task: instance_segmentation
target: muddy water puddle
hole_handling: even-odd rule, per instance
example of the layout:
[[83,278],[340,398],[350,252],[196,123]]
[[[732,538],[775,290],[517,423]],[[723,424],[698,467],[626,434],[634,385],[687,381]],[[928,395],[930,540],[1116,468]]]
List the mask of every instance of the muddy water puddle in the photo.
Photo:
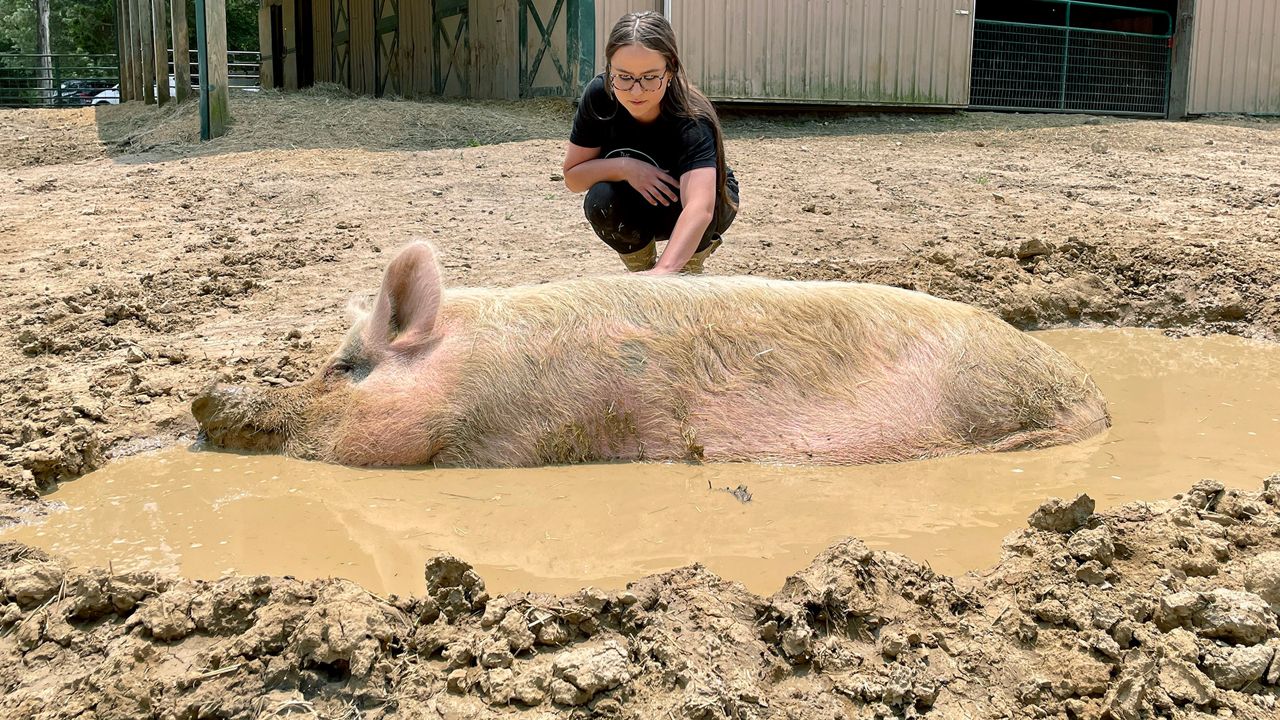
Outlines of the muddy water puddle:
[[[603,465],[511,470],[373,470],[347,468],[280,458],[176,449],[123,460],[63,487],[50,498],[66,506],[39,523],[0,530],[0,539],[17,539],[67,556],[79,564],[111,565],[117,571],[144,568],[175,569],[191,577],[214,578],[227,573],[349,577],[376,592],[421,592],[423,560],[437,552],[450,552],[475,564],[493,592],[516,589],[566,592],[589,584],[612,589],[645,574],[697,561],[759,593],[769,593],[837,538],[854,534],[875,548],[894,549],[949,575],[983,567],[998,559],[1000,541],[1046,497],[1089,492],[1101,509],[1137,499],[1162,499],[1207,476],[1236,487],[1257,488],[1262,477],[1280,470],[1280,346],[1227,337],[1171,339],[1151,330],[1069,330],[1036,334],[1090,369],[1112,406],[1114,428],[1075,446],[890,465],[845,468],[754,465]],[[741,484],[751,491],[749,503],[725,490]]]

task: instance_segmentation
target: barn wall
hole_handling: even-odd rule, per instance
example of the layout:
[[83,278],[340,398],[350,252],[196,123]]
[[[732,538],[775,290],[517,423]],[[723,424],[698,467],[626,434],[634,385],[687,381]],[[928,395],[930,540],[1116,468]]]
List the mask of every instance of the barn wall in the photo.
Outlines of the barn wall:
[[495,99],[515,99],[519,97],[518,28],[517,0],[473,0],[470,4],[470,41],[471,45],[470,84],[473,97]]
[[1193,114],[1229,112],[1233,113],[1280,114],[1280,3],[1275,0],[1196,0],[1194,16],[1188,111]]
[[604,51],[610,31],[619,18],[626,13],[644,10],[663,12],[663,0],[595,0],[596,59],[595,66],[597,72],[603,72],[605,64],[604,59]]
[[898,0],[890,4],[879,0],[672,0],[672,21],[691,80],[712,99],[906,105],[961,106],[968,105],[973,0]]

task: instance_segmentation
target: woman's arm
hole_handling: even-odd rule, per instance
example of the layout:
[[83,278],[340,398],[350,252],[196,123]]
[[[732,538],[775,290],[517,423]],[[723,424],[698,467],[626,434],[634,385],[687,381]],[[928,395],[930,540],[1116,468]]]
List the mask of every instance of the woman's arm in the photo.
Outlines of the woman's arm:
[[663,171],[643,161],[630,158],[599,159],[600,148],[586,148],[568,142],[566,156],[563,166],[564,183],[571,192],[584,192],[599,182],[615,182],[626,181],[653,205],[661,204],[665,206],[679,199],[674,190],[678,185],[676,181]]
[[715,204],[717,171],[715,167],[694,169],[684,173],[680,179],[681,200],[683,208],[664,250],[651,274],[667,274],[681,271],[695,252],[707,228],[713,219]]

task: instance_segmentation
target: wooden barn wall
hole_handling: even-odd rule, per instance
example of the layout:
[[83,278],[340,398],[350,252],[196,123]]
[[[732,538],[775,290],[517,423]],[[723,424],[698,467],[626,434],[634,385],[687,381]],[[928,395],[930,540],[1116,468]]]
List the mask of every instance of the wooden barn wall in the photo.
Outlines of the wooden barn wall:
[[351,22],[350,60],[351,66],[351,90],[356,93],[373,95],[375,91],[375,67],[374,58],[375,48],[373,0],[350,0]]
[[283,0],[282,4],[285,47],[284,66],[284,85],[286,89],[298,89],[296,22],[296,3],[291,0]]
[[[283,87],[287,90],[294,90],[298,88],[297,57],[296,6],[293,0],[262,0],[258,17],[261,60],[259,86],[270,88],[274,86],[275,81],[272,60],[278,55],[283,57]],[[272,48],[271,11],[272,6],[281,6],[285,48]]]
[[333,48],[331,23],[333,9],[332,0],[313,0],[313,36],[314,58],[313,69],[315,82],[333,82],[332,52]]
[[406,97],[420,97],[430,94],[432,87],[432,37],[431,30],[432,4],[428,2],[413,2],[401,0],[399,19],[399,49],[398,53],[399,93]]
[[416,95],[429,95],[433,92],[432,60],[435,50],[431,7],[427,5],[413,15],[412,20],[414,43],[413,59],[414,75],[413,85]]
[[470,20],[469,24],[471,51],[470,82],[472,97],[492,99],[515,99],[519,97],[519,76],[518,53],[519,31],[518,0],[473,0],[470,4]]
[[[470,0],[468,27],[470,53],[466,60],[471,97],[498,99],[519,98],[519,0]],[[351,24],[349,45],[350,89],[356,93],[374,95],[377,86],[374,0],[310,0],[313,4],[314,75],[316,82],[345,82],[345,78],[334,78],[332,65],[334,46],[332,23],[335,3],[349,2]],[[433,65],[433,3],[428,0],[401,0],[399,6],[399,38],[393,73],[387,80],[385,93],[413,97],[431,96],[434,88]],[[260,45],[265,58],[271,52],[270,13],[268,5],[284,4],[289,49],[296,48],[296,40],[292,39],[293,12],[291,0],[263,0],[260,15]],[[292,58],[286,56],[286,74],[292,81],[286,88],[296,88],[297,67],[295,53]],[[271,69],[264,58],[263,85],[269,87]],[[628,3],[637,7],[661,7],[661,2]]]

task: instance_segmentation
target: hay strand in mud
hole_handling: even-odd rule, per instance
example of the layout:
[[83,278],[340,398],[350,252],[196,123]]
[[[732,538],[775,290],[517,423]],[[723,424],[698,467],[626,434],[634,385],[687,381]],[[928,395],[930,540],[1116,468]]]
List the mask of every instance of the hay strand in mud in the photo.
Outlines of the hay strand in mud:
[[200,144],[198,106],[195,101],[159,108],[133,103],[98,110],[99,135],[103,142],[129,152],[166,151],[179,152],[191,146],[218,152],[236,152],[271,148],[290,149],[339,148],[360,147],[375,150],[424,150],[468,147],[563,136],[571,120],[572,108],[566,100],[550,98],[528,101],[433,100],[413,101],[396,98],[372,98],[356,95],[336,85],[324,84],[298,92],[283,93],[272,90],[233,93],[231,103],[233,122],[229,134],[210,143]]

